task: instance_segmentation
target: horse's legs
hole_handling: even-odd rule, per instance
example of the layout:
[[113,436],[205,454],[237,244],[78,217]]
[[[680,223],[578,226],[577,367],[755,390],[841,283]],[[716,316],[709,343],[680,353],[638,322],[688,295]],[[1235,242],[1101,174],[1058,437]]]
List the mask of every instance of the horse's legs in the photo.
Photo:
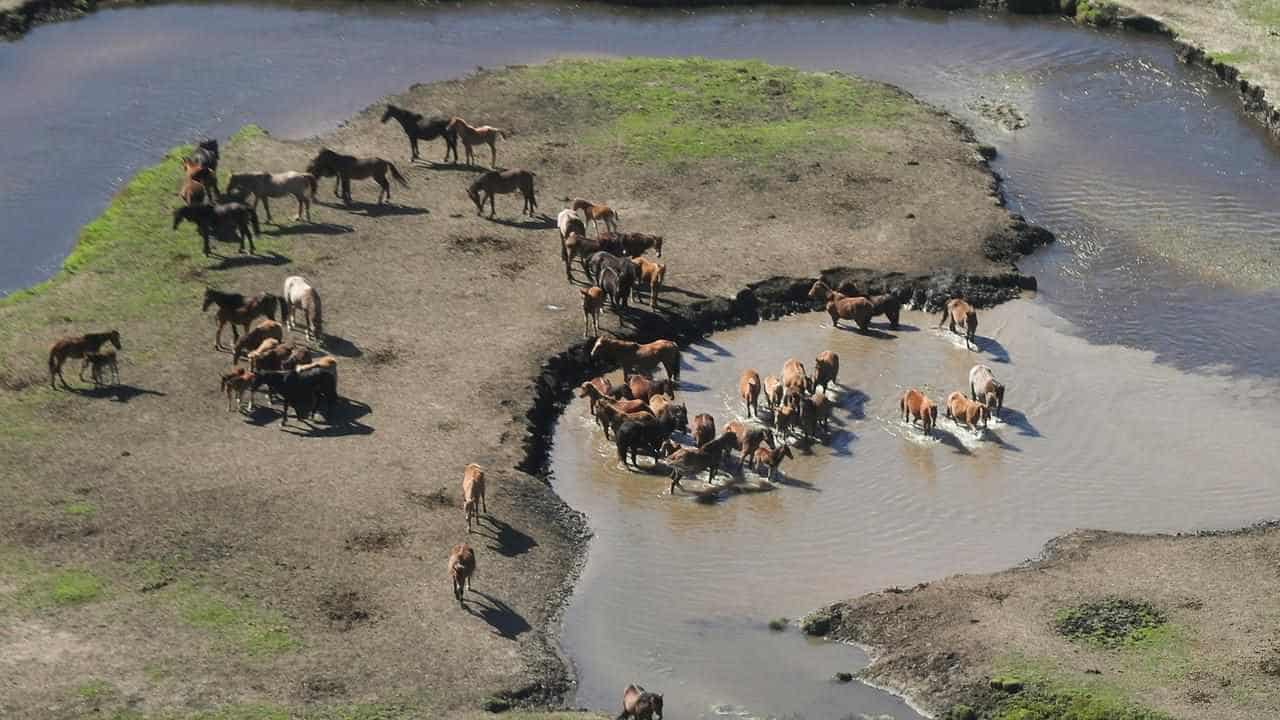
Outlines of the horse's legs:
[[378,204],[382,204],[383,200],[383,195],[385,192],[386,199],[389,203],[391,199],[391,191],[390,184],[385,175],[375,177],[376,182],[379,184],[380,188]]
[[341,199],[340,189],[342,177],[340,173],[335,175],[334,196],[336,198]]
[[414,135],[410,133],[409,136],[409,140],[411,148],[411,160],[415,160],[419,159],[418,144],[418,138]]
[[491,190],[488,195],[488,198],[491,210],[490,213],[490,218],[494,217],[496,212],[495,199],[497,193]]
[[492,136],[488,143],[491,149],[491,167],[496,168],[496,141]]
[[[270,209],[269,204],[269,198],[264,195],[261,199],[265,212],[268,222],[272,222],[272,218]],[[257,200],[255,195],[254,209],[256,210]]]

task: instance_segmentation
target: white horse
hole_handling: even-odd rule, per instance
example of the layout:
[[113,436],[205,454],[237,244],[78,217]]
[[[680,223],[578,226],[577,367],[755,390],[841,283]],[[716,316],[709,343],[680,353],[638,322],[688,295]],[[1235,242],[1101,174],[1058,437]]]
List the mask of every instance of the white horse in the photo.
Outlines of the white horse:
[[996,380],[990,367],[979,363],[973,367],[969,374],[969,378],[972,400],[983,402],[998,418],[1002,409],[1005,390],[1005,386]]
[[557,217],[557,224],[561,237],[561,248],[562,260],[567,261],[567,252],[565,242],[571,232],[575,232],[584,237],[586,236],[585,225],[574,210],[567,208],[560,211]]
[[241,190],[253,195],[252,206],[255,210],[260,199],[266,211],[267,220],[271,222],[271,213],[268,198],[290,195],[294,196],[298,203],[298,210],[295,220],[301,221],[304,208],[309,223],[311,200],[315,197],[317,186],[316,177],[310,173],[290,172],[272,174],[264,172],[232,174],[226,188],[227,193]]
[[323,346],[325,341],[321,301],[318,292],[301,276],[290,276],[285,280],[283,296],[284,300],[282,315],[287,327],[292,331],[296,326],[295,322],[296,310],[300,309],[307,320],[306,331],[307,339]]

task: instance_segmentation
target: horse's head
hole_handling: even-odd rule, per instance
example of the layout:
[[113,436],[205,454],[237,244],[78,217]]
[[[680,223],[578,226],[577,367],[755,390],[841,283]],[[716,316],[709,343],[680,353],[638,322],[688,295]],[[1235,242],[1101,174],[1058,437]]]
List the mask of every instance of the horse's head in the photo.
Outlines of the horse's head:
[[481,214],[483,211],[483,203],[479,193],[481,185],[480,181],[476,180],[467,190],[467,193],[477,208],[477,214]]
[[219,152],[219,147],[217,139],[209,139],[199,143],[197,147],[198,149],[207,151],[216,157]]
[[262,297],[259,303],[263,315],[269,319],[274,320],[278,314],[277,310],[280,304],[281,298],[271,293],[263,293]]
[[821,280],[816,280],[807,294],[810,299],[820,299],[827,300],[830,294],[830,288]]
[[653,240],[653,245],[656,251],[657,258],[662,256],[663,236],[655,236]]
[[394,105],[388,104],[381,118],[381,122],[385,123],[390,119],[396,116],[401,110]]
[[107,335],[107,340],[117,349],[122,349],[120,335],[118,330],[111,330]]
[[646,692],[642,693],[636,704],[636,717],[643,717],[643,712],[647,710],[654,720],[662,720],[663,714],[663,695],[655,693]]
[[605,344],[606,339],[603,335],[598,337],[591,350],[589,357],[593,359],[596,358]]

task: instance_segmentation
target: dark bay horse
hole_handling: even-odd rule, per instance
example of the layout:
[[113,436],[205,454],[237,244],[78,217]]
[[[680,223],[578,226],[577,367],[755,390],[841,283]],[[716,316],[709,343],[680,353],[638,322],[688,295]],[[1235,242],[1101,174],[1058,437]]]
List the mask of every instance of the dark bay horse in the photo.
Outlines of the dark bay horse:
[[390,184],[387,179],[388,174],[404,187],[408,187],[407,181],[390,161],[379,158],[361,158],[337,153],[324,147],[307,166],[307,173],[317,177],[335,177],[334,195],[347,203],[351,203],[350,184],[351,179],[373,179],[380,187],[378,204],[382,204],[384,195],[389,202],[391,198]]
[[239,242],[239,252],[245,253],[245,242],[247,238],[250,254],[255,253],[254,234],[251,230],[261,234],[257,214],[250,206],[238,202],[233,202],[214,205],[196,205],[177,208],[173,210],[173,227],[175,231],[184,219],[196,225],[203,241],[203,253],[206,257],[210,255],[210,238],[223,242]]
[[456,131],[449,128],[449,119],[441,116],[424,117],[420,114],[388,103],[380,122],[385,123],[391,118],[399,122],[409,139],[411,150],[411,160],[419,160],[418,139],[431,141],[437,138],[443,138],[446,144],[446,149],[443,162],[448,162],[452,152],[454,164],[458,162]]
[[98,351],[102,344],[108,342],[116,348],[121,350],[121,342],[119,333],[116,329],[104,332],[87,334],[79,336],[71,336],[60,339],[52,345],[49,352],[48,365],[51,388],[56,388],[55,377],[61,380],[64,387],[70,388],[62,374],[62,366],[68,358],[84,358],[86,354],[90,354]]
[[218,168],[219,154],[219,148],[217,140],[211,139],[200,142],[192,153],[184,159],[184,165],[189,164],[208,170],[208,182],[200,178],[212,193],[212,199],[216,200],[219,195],[216,172]]
[[216,314],[217,328],[215,336],[215,349],[222,349],[221,334],[225,325],[231,324],[234,342],[239,340],[238,326],[242,326],[246,332],[254,319],[259,316],[274,319],[281,301],[279,297],[266,292],[247,298],[243,294],[223,292],[208,287],[203,295],[202,312],[207,311],[210,306],[215,304],[219,307]]
[[503,171],[489,171],[484,173],[471,184],[466,192],[476,206],[478,215],[482,214],[484,204],[487,200],[490,206],[490,218],[495,216],[494,198],[495,194],[507,194],[519,191],[523,195],[524,203],[522,214],[534,215],[537,206],[534,191],[534,183],[535,173],[520,168]]

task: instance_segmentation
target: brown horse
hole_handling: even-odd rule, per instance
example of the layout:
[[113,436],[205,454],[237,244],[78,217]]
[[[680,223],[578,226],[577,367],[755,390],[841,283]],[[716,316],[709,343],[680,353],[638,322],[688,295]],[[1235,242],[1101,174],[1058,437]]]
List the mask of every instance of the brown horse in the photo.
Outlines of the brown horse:
[[373,179],[379,186],[378,204],[383,204],[384,194],[387,201],[391,201],[391,189],[387,177],[388,173],[403,187],[408,187],[408,183],[391,162],[377,157],[361,158],[337,153],[324,147],[307,166],[306,173],[316,177],[335,177],[334,195],[348,204],[351,203],[350,183],[352,179]]
[[656,301],[659,289],[665,281],[666,264],[654,262],[642,257],[633,257],[632,262],[638,271],[639,281],[633,286],[633,291],[638,301],[640,287],[644,286],[648,288],[650,296],[650,309],[656,309]]
[[188,206],[195,205],[212,204],[214,200],[212,193],[209,188],[216,187],[216,178],[213,171],[192,159],[188,158],[181,161],[184,173],[184,180],[177,196]]
[[[524,204],[522,208],[522,214],[534,215],[537,205],[534,190],[535,173],[520,168],[503,171],[488,171],[476,179],[467,189],[467,193],[477,208],[477,216],[482,214],[484,204],[487,200],[490,206],[490,218],[494,217],[496,211],[494,200],[495,194],[507,194],[519,191],[523,195]],[[566,269],[568,264],[566,259]]]
[[731,433],[735,436],[737,448],[740,454],[739,471],[747,460],[751,458],[763,444],[774,448],[777,444],[773,432],[767,428],[749,426],[742,422],[735,420],[726,424],[723,429],[725,433]]
[[110,346],[102,350],[85,353],[79,376],[81,383],[85,381],[84,375],[86,370],[91,370],[91,379],[94,387],[106,386],[105,376],[110,372],[112,385],[118,385],[120,381],[116,353]]
[[662,339],[646,344],[642,344],[601,336],[594,345],[590,355],[592,359],[603,356],[616,362],[622,367],[625,377],[643,370],[652,370],[661,364],[670,380],[679,381],[681,358],[679,346],[674,341]]
[[752,459],[752,469],[759,473],[762,466],[768,468],[766,479],[771,481],[775,472],[784,458],[794,458],[789,445],[782,444],[778,447],[771,450],[765,446],[757,448]]
[[583,212],[584,222],[589,222],[595,227],[597,239],[600,237],[599,223],[603,222],[609,234],[616,233],[618,213],[606,205],[593,203],[581,198],[575,198],[571,205],[573,212]]
[[902,418],[905,422],[909,417],[913,426],[917,420],[922,423],[924,435],[929,435],[937,423],[937,406],[931,401],[919,390],[911,387],[900,400],[900,409],[902,413]]
[[62,366],[68,358],[84,359],[88,354],[96,353],[103,344],[108,342],[117,349],[121,349],[121,342],[119,333],[116,329],[110,331],[65,337],[57,341],[50,347],[48,361],[48,368],[50,376],[50,388],[56,388],[55,377],[62,381],[63,387],[70,388],[62,373]]
[[983,429],[987,427],[990,415],[990,411],[986,405],[971,400],[965,396],[963,392],[957,391],[947,396],[945,416],[966,425],[972,429],[978,429],[979,423]]
[[782,404],[789,405],[795,409],[799,410],[799,400],[810,391],[811,387],[809,378],[802,363],[794,358],[788,358],[784,363],[782,374],[782,392],[781,396]]
[[747,417],[758,416],[758,401],[761,390],[761,379],[758,372],[753,369],[747,369],[741,374],[739,384],[739,393],[745,404]]
[[596,286],[588,288],[579,288],[582,298],[582,308],[584,319],[584,338],[590,337],[593,324],[596,336],[600,334],[599,321],[600,313],[604,306],[606,298],[604,290]]
[[462,142],[465,150],[466,161],[468,165],[474,165],[473,146],[487,144],[491,150],[491,167],[496,167],[496,141],[499,136],[505,139],[508,131],[502,129],[485,125],[476,127],[470,125],[460,117],[453,117],[446,127],[447,131],[455,133]]
[[944,307],[938,327],[940,327],[949,320],[949,328],[952,333],[957,333],[957,323],[965,327],[965,340],[967,350],[972,342],[976,348],[976,330],[978,325],[976,310],[966,300],[959,298],[955,298],[948,301]]
[[828,350],[820,353],[815,359],[815,376],[813,384],[814,388],[821,386],[825,392],[828,387],[836,382],[839,371],[839,357],[837,353]]
[[603,249],[607,249],[615,254],[628,256],[634,258],[645,254],[648,249],[654,249],[658,257],[662,257],[662,252],[664,240],[663,236],[641,233],[626,233],[606,232],[598,235],[598,239]]
[[485,502],[485,474],[480,465],[472,463],[465,466],[462,484],[462,490],[468,533],[471,533],[473,517],[479,525],[481,511],[487,514],[487,506]]
[[714,483],[715,476],[724,456],[737,442],[737,436],[731,432],[726,432],[697,448],[678,448],[666,457],[665,462],[671,470],[671,481],[669,492],[673,494],[676,487],[681,486],[681,481],[685,475],[695,475],[704,470],[709,472],[708,484]]
[[215,336],[215,350],[222,349],[221,334],[225,325],[230,324],[233,332],[233,343],[239,339],[238,327],[243,327],[247,333],[250,324],[258,316],[274,319],[280,300],[277,296],[267,293],[261,293],[249,298],[237,293],[226,293],[207,288],[204,295],[201,312],[207,311],[210,305],[218,304],[216,319],[218,324]]
[[631,684],[624,691],[622,712],[616,720],[661,720],[663,716],[663,695],[645,691],[643,687]]
[[700,413],[693,418],[691,426],[691,435],[696,446],[701,446],[714,439],[716,431],[715,420],[712,415],[705,413]]
[[471,579],[476,569],[476,559],[474,551],[468,544],[463,543],[453,547],[447,565],[454,595],[462,607],[464,590],[471,588]]
[[184,172],[191,165],[208,171],[206,175],[202,174],[197,179],[210,193],[209,202],[217,201],[220,195],[217,183],[217,174],[219,155],[219,148],[217,140],[207,140],[199,143],[191,155],[183,159]]

